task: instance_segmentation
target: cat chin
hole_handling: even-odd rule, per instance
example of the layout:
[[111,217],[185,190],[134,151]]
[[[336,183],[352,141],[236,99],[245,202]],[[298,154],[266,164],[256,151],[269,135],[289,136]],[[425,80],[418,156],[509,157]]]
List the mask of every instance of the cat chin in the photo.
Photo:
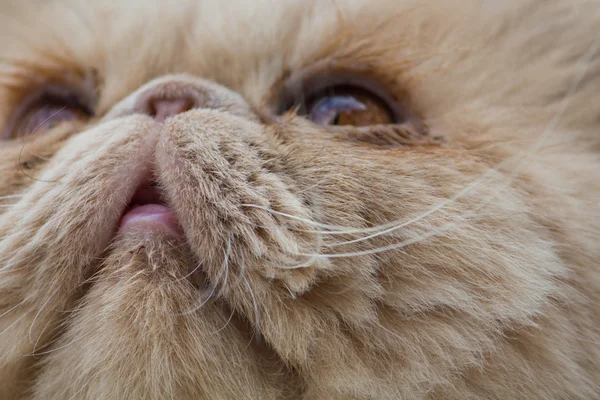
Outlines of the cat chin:
[[186,277],[193,266],[193,259],[185,243],[179,235],[175,235],[161,226],[139,224],[128,228],[118,233],[111,244],[106,250],[101,269],[114,272],[126,269],[137,269],[147,271],[158,271],[167,272],[175,276]]

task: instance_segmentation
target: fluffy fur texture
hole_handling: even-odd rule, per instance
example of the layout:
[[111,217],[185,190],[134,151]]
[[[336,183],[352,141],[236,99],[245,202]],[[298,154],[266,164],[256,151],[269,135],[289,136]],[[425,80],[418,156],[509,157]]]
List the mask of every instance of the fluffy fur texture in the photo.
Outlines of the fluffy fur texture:
[[[600,399],[600,110],[597,99],[600,88],[599,7],[587,0],[339,0],[271,0],[99,1],[65,0],[19,2],[3,0],[0,13],[0,124],[4,127],[26,94],[50,81],[79,84],[97,97],[96,118],[85,126],[64,125],[45,134],[0,142],[0,399]],[[286,77],[318,65],[373,75],[396,93],[406,95],[432,137],[442,137],[442,143],[388,148],[347,140],[291,114],[279,119],[268,118],[271,105]],[[117,222],[136,185],[152,169],[184,228],[185,240],[154,232],[114,233]],[[158,124],[135,108],[138,97],[171,82],[194,86],[208,95],[206,105]]]

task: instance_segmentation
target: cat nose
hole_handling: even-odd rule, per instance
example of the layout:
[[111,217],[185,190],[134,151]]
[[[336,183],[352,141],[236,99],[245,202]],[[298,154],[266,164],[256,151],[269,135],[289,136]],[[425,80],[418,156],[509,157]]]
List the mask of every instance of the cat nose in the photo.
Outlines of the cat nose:
[[157,95],[155,96],[150,96],[145,100],[149,103],[144,108],[150,116],[154,117],[155,120],[159,122],[163,122],[168,118],[193,109],[195,105],[195,99],[191,96],[182,96],[172,97],[170,96],[166,97]]
[[104,116],[104,120],[135,114],[143,114],[153,117],[156,121],[161,122],[191,110],[200,108],[217,110],[256,121],[258,116],[241,95],[215,82],[206,80],[185,74],[167,75],[149,82],[128,96],[117,104]]

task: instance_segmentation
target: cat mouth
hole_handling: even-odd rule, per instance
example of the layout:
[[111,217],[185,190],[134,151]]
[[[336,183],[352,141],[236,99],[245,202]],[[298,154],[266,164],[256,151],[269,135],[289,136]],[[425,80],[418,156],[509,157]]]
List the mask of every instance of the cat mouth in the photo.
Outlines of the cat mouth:
[[173,210],[166,202],[157,183],[152,181],[146,181],[138,187],[124,211],[120,220],[119,227],[119,231],[123,232],[131,230],[162,230],[174,234],[179,235],[183,234],[181,226]]

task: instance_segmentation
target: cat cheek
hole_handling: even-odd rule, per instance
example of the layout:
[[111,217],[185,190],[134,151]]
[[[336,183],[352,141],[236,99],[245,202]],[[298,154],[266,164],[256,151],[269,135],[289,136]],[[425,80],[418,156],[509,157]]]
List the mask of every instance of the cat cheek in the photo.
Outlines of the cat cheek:
[[[226,254],[226,243],[232,238],[244,238],[230,243],[246,252],[245,260],[268,259],[267,263],[259,262],[255,269],[265,276],[282,281],[291,292],[302,293],[309,288],[314,277],[314,268],[278,268],[273,265],[293,265],[302,264],[292,254],[313,252],[317,238],[310,234],[298,234],[288,225],[282,226],[274,221],[270,213],[261,208],[273,204],[278,204],[278,211],[303,218],[307,221],[311,218],[311,212],[290,190],[289,184],[284,183],[278,174],[267,170],[259,152],[247,143],[260,143],[267,135],[264,128],[258,124],[221,112],[209,110],[195,110],[169,120],[158,138],[157,151],[157,165],[161,183],[169,194],[171,204],[188,235],[188,242],[198,258],[203,259],[217,249],[219,254]],[[203,266],[214,280],[222,279],[223,260],[220,256],[210,260]],[[297,220],[292,226],[299,231],[310,232],[312,227]],[[326,260],[320,260],[313,263],[316,268],[325,268]],[[245,176],[251,172],[255,177],[250,183]],[[260,232],[256,227],[267,227]]]

